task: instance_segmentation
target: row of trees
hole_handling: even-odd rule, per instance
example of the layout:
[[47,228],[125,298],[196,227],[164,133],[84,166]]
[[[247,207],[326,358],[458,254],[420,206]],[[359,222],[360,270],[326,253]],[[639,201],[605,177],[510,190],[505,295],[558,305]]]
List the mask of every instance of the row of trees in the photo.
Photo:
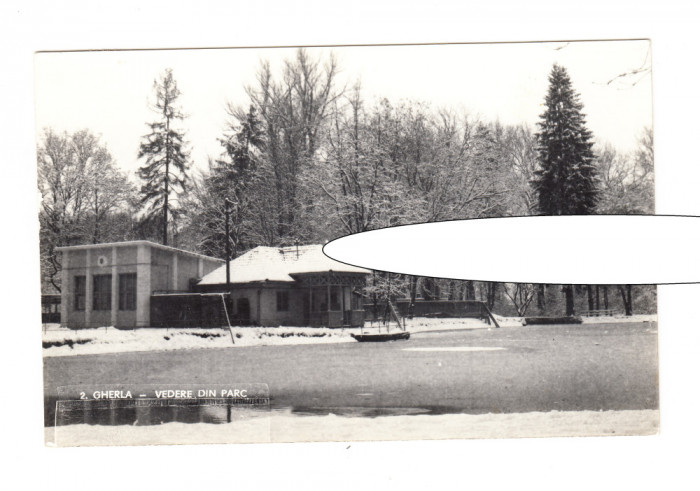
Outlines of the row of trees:
[[[45,282],[59,289],[55,246],[146,237],[223,258],[227,240],[235,256],[255,246],[323,242],[338,236],[392,225],[452,219],[536,214],[605,213],[653,213],[653,156],[651,131],[645,132],[636,155],[623,155],[607,144],[595,147],[565,69],[554,66],[542,121],[537,132],[525,125],[511,126],[469,118],[448,108],[439,110],[415,101],[367,100],[359,83],[349,88],[338,87],[338,65],[333,56],[317,60],[301,49],[277,74],[267,62],[262,64],[255,83],[247,88],[248,103],[227,106],[227,129],[219,138],[222,154],[209,160],[207,170],[193,176],[185,135],[178,125],[184,117],[178,103],[179,89],[169,69],[154,84],[156,118],[139,147],[141,190],[136,190],[127,176],[117,170],[105,146],[89,131],[59,135],[48,129],[39,147],[39,179],[42,196],[42,254]],[[465,298],[508,299],[518,313],[525,313],[532,303],[541,309],[547,308],[544,286],[487,284],[376,274],[367,290],[367,295]],[[224,231],[224,199],[234,204],[228,238]],[[567,298],[577,293],[570,285],[564,287]],[[92,143],[86,153],[84,140]]]

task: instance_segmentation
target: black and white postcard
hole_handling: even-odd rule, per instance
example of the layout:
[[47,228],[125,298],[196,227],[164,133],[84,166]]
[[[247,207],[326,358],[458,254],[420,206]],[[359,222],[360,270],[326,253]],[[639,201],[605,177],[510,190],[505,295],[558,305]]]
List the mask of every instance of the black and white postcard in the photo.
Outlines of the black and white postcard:
[[[47,446],[70,446],[650,435],[659,432],[657,286],[653,284],[501,283],[487,277],[414,276],[337,261],[323,253],[324,244],[348,235],[404,225],[461,220],[546,215],[646,215],[655,213],[651,40],[605,41],[39,52],[35,56],[36,151],[39,195],[44,417]],[[612,253],[606,243],[587,240],[595,231],[583,230],[569,241],[568,262]],[[527,264],[520,236],[503,234],[510,255]],[[443,253],[439,246],[420,257],[408,257],[399,244],[396,256],[426,264]],[[499,264],[492,256],[454,258],[462,264]]]

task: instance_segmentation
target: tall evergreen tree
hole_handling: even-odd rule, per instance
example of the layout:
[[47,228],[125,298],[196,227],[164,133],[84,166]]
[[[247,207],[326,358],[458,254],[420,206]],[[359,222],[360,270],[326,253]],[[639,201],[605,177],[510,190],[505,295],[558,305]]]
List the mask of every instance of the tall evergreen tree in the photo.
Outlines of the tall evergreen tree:
[[[240,108],[229,107],[229,114],[233,119],[227,122],[227,130],[219,141],[224,150],[218,159],[209,159],[209,169],[191,180],[186,197],[182,204],[184,210],[180,238],[191,249],[215,257],[225,257],[228,242],[233,259],[241,253],[258,245],[268,245],[260,241],[257,229],[260,204],[269,201],[269,191],[258,178],[261,155],[265,145],[264,130],[253,105],[246,113]],[[230,202],[229,217],[229,234],[226,236],[226,201]]]
[[533,184],[538,196],[539,212],[544,215],[560,215],[589,214],[594,211],[598,200],[597,175],[594,160],[592,134],[586,127],[585,118],[582,112],[583,106],[572,86],[571,81],[565,68],[555,63],[549,77],[549,89],[545,99],[545,110],[538,125],[540,130],[536,135],[540,166],[535,172]]
[[[592,134],[586,127],[585,118],[582,112],[583,106],[572,86],[571,81],[565,68],[555,63],[549,75],[549,89],[545,99],[545,110],[538,125],[540,130],[536,135],[539,158],[539,167],[535,172],[533,186],[538,197],[539,212],[544,215],[562,215],[589,214],[594,212],[598,199],[598,182],[594,159]],[[566,315],[574,315],[574,289],[572,285],[564,285],[562,289],[566,299]]]
[[258,245],[255,240],[246,240],[251,238],[250,223],[245,223],[248,216],[255,213],[251,208],[255,208],[253,201],[257,199],[268,199],[263,193],[256,193],[257,189],[252,189],[257,169],[258,159],[257,153],[264,148],[264,131],[257,115],[255,107],[251,105],[247,113],[243,114],[237,124],[232,122],[229,129],[233,132],[226,135],[220,141],[225,150],[223,157],[215,162],[205,183],[209,196],[215,199],[214,208],[220,210],[218,215],[222,216],[225,198],[233,203],[230,219],[229,236],[226,238],[224,221],[210,219],[214,210],[204,209],[210,216],[203,221],[211,228],[206,238],[206,244],[212,251],[221,253],[226,250],[226,242],[230,243],[233,259],[243,250]]
[[138,159],[145,158],[145,163],[138,171],[138,175],[145,182],[141,188],[141,203],[148,206],[148,218],[162,217],[162,244],[168,245],[168,221],[178,216],[178,208],[172,204],[171,193],[184,193],[189,165],[189,156],[184,147],[184,132],[174,128],[175,121],[184,119],[184,115],[176,104],[180,94],[171,69],[166,69],[159,80],[154,81],[154,88],[156,99],[153,109],[159,116],[159,120],[147,124],[152,132],[144,136],[139,150]]

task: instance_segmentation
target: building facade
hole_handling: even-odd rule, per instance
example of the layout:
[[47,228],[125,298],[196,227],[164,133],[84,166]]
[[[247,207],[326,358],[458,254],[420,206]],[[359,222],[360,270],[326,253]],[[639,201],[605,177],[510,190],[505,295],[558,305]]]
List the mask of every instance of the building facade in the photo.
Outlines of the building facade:
[[196,282],[225,263],[221,260],[146,241],[125,242],[59,247],[62,258],[61,325],[72,328],[82,328],[112,326],[123,328],[146,327],[151,325],[151,296],[159,291],[190,291]]
[[228,299],[228,306],[231,323],[240,325],[336,327],[364,325],[364,310],[360,290],[364,287],[369,270],[334,261],[323,254],[322,245],[276,247],[258,247],[230,262],[230,277],[227,285],[225,265],[207,275],[196,285],[195,290],[202,293],[225,293]]

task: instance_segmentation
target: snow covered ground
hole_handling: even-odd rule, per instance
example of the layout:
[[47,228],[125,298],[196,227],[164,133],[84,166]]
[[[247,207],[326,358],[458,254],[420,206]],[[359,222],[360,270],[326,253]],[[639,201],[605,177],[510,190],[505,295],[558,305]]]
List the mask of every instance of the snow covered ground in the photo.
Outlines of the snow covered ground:
[[657,322],[657,315],[653,314],[654,315],[636,315],[628,316],[622,315],[587,317],[582,317],[583,323],[588,324],[620,323],[643,322]]
[[[264,328],[238,327],[231,330],[223,329],[175,328],[171,329],[157,328],[146,328],[130,330],[123,330],[110,327],[102,328],[73,330],[62,328],[47,329],[43,334],[44,356],[68,356],[72,355],[143,351],[220,348],[267,345],[354,342],[350,335],[351,329],[339,330],[320,328],[304,328],[290,327]],[[231,333],[235,342],[232,344]]]
[[232,423],[218,424],[196,423],[192,424],[171,422],[155,426],[93,426],[85,424],[46,428],[48,445],[67,446],[177,444],[208,443],[254,443],[277,442],[401,440],[487,438],[647,435],[659,433],[659,410],[544,412],[498,414],[394,415],[371,418],[330,415],[300,416],[286,411],[249,412],[234,417]]
[[[56,324],[45,325],[43,333],[44,356],[63,356],[140,351],[219,348],[254,346],[355,342],[351,334],[360,332],[360,328],[340,329],[301,327],[236,327],[231,330],[224,329],[172,328],[145,328],[130,330],[123,330],[110,327],[74,330],[61,328]],[[412,333],[451,330],[488,329],[494,327],[478,319],[461,318],[423,318],[406,319],[406,329]],[[649,322],[657,320],[655,315],[638,315],[629,317],[623,316],[582,318],[585,324],[601,324],[625,322]],[[522,318],[494,316],[502,328],[522,327]],[[377,324],[366,323],[365,330],[377,330]],[[232,344],[231,333],[235,342]]]
[[[434,318],[416,317],[415,319],[406,319],[406,328],[411,332],[417,332],[437,330],[472,329],[487,328],[494,327],[479,319],[469,318]],[[522,327],[522,318],[512,317],[503,317],[494,315],[500,327]]]
[[[145,328],[130,330],[122,330],[110,327],[74,330],[62,328],[54,324],[48,326],[43,333],[44,356],[65,356],[88,354],[183,349],[221,348],[251,346],[355,342],[350,333],[360,333],[360,328],[340,329],[301,327],[236,327],[230,330],[226,329],[170,328]],[[437,319],[415,318],[407,321],[407,330],[413,333],[429,331],[465,329],[488,329],[489,325],[477,319]],[[377,329],[377,323],[373,327],[368,323],[365,330]],[[231,340],[232,332],[235,344]]]

